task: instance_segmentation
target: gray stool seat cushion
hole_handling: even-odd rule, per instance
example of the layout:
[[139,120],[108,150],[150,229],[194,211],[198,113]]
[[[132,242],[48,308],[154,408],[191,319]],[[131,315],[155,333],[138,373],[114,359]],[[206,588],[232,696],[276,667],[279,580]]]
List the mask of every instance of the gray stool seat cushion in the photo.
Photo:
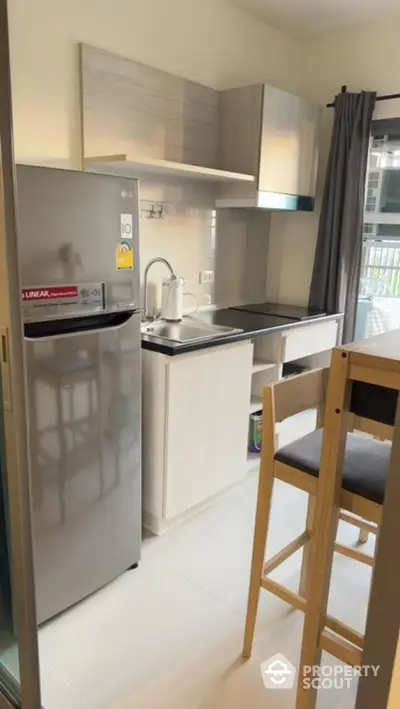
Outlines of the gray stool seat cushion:
[[[343,489],[379,504],[383,504],[391,453],[391,444],[365,437],[359,434],[348,433],[347,437],[342,484]],[[307,435],[278,450],[275,455],[275,460],[288,465],[296,469],[317,477],[319,473],[323,434],[323,429],[319,429]]]

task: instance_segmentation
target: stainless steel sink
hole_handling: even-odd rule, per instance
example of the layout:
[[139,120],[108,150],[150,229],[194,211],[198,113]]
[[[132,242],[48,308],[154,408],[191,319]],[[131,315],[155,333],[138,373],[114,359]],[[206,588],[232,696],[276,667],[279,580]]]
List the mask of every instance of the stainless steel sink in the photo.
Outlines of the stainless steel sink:
[[149,323],[143,323],[141,329],[142,334],[181,343],[185,343],[220,337],[242,332],[242,330],[238,328],[217,325],[205,323],[193,320],[188,317],[179,322],[169,322],[160,320]]

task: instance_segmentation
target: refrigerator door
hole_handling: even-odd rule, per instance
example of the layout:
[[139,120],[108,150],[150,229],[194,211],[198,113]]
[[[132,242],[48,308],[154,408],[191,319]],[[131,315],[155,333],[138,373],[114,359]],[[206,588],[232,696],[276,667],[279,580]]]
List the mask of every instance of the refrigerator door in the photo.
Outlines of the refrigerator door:
[[140,297],[138,203],[138,181],[128,178],[33,166],[17,165],[17,186],[19,217],[18,242],[21,266],[22,304],[25,322],[37,322],[42,320],[90,315],[97,313],[139,309]]
[[141,540],[141,481],[140,314],[120,313],[114,320],[119,324],[77,333],[25,339],[28,389],[31,469],[36,592],[38,623],[42,622],[75,603],[110,581],[139,560]]

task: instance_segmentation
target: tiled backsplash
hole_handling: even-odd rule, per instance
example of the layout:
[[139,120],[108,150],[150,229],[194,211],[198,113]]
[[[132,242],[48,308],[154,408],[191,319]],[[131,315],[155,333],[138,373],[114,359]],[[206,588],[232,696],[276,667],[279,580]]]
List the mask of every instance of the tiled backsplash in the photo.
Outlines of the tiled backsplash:
[[[199,271],[214,268],[215,218],[213,194],[209,185],[194,180],[188,181],[176,181],[168,179],[164,181],[154,180],[140,184],[140,195],[142,202],[142,216],[140,222],[140,253],[142,282],[145,267],[149,260],[158,256],[167,258],[178,275],[184,277],[186,282],[184,293],[191,293],[196,297],[184,296],[184,309],[195,309],[198,305],[202,306],[213,302],[213,287],[199,284]],[[169,274],[162,264],[155,264],[149,273],[149,306],[155,305],[159,307],[161,302],[161,279]],[[145,209],[153,202],[157,204],[164,203],[164,216],[160,219],[150,219],[145,217]]]
[[266,299],[267,287],[267,264],[269,245],[270,219],[270,213],[264,210],[222,209],[217,211],[216,225],[215,268],[215,276],[214,299],[217,305],[224,306],[262,301]]
[[[140,223],[141,274],[143,279],[144,270],[149,260],[159,255],[169,260],[176,272],[186,280],[185,292],[194,294],[195,298],[185,296],[184,309],[212,304],[221,306],[265,300],[266,294],[267,264],[269,240],[270,214],[262,210],[214,210],[213,187],[196,180],[182,181],[158,181],[141,184],[140,193],[143,207],[148,207],[147,201],[165,204],[165,213],[163,219],[147,219],[142,216]],[[149,305],[161,306],[161,281],[168,273],[163,265],[155,264],[149,274]],[[199,271],[209,269],[216,271],[214,285],[207,286],[199,284]]]

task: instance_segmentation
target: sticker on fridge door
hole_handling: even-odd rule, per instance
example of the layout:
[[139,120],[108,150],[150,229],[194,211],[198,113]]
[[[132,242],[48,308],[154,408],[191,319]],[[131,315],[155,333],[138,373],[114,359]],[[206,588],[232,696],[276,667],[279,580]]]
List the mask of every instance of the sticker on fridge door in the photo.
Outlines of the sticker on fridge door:
[[133,239],[133,223],[132,214],[126,213],[120,213],[120,231],[122,239]]
[[36,288],[23,288],[21,292],[23,302],[34,302],[34,303],[46,301],[57,301],[66,299],[71,300],[76,300],[79,295],[78,287],[74,284],[69,286],[51,286]]
[[106,294],[105,283],[99,282],[88,282],[69,285],[60,285],[33,286],[29,288],[23,288],[21,292],[23,316],[25,323],[35,319],[42,318],[88,314],[104,311],[106,306]]
[[134,254],[131,243],[126,240],[121,240],[118,245],[116,249],[116,270],[133,270],[134,266]]

